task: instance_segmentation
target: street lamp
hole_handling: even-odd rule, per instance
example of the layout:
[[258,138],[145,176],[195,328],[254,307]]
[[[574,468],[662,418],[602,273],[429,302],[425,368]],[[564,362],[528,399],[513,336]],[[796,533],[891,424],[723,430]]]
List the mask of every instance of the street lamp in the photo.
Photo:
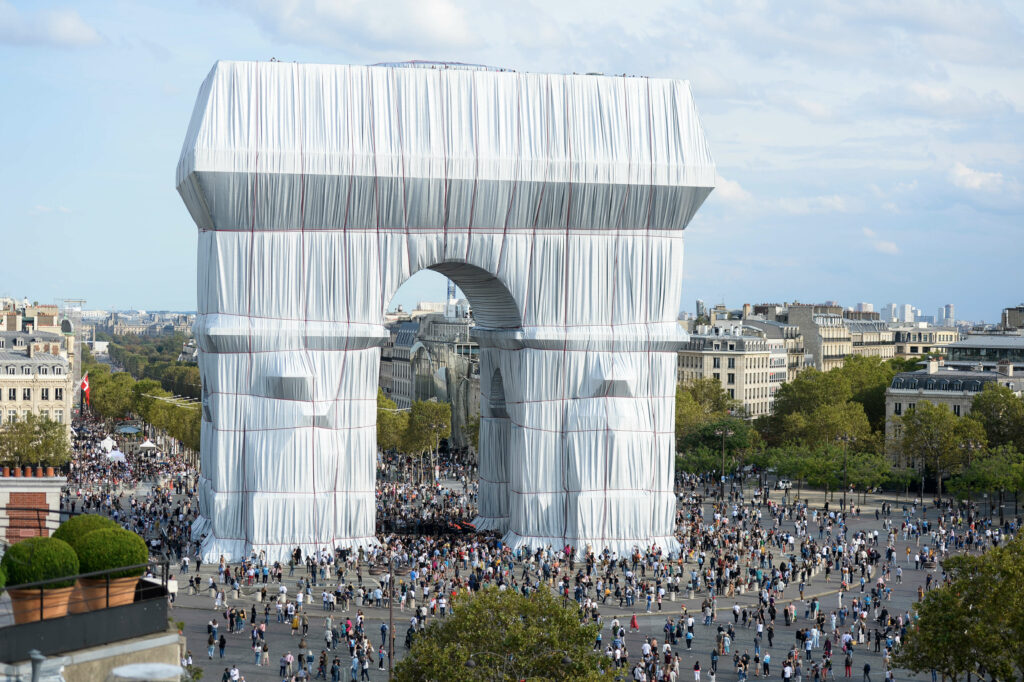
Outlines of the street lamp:
[[842,510],[845,514],[846,508],[846,499],[848,488],[848,445],[856,440],[853,435],[844,434],[836,437],[836,440],[843,443],[843,487]]
[[725,447],[726,443],[726,438],[730,437],[734,435],[734,431],[728,428],[719,428],[714,431],[716,436],[721,436],[722,440],[722,462],[720,486],[720,499],[723,504],[725,500],[724,487],[725,481],[726,451]]
[[[973,439],[966,439],[960,443],[959,447],[964,452],[967,462],[968,467],[971,466],[973,457],[972,453],[982,449],[981,443]],[[991,516],[991,502],[989,508],[989,516]]]

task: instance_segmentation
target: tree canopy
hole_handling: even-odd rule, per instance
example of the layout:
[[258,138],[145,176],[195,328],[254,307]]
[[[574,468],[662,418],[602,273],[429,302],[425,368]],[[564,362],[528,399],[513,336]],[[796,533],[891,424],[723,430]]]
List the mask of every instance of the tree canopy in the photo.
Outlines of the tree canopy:
[[395,676],[401,682],[417,682],[422,680],[475,679],[510,682],[525,679],[598,681],[614,679],[613,667],[601,652],[592,651],[598,625],[580,625],[578,610],[574,602],[565,608],[549,589],[541,589],[525,596],[513,590],[487,588],[466,597],[460,597],[450,616],[436,619],[416,638],[408,656],[396,665]]
[[1010,388],[990,381],[973,400],[970,416],[981,424],[985,431],[988,444],[993,447],[1012,446],[1019,452],[1024,452],[1024,398],[1017,396]]
[[938,492],[941,497],[942,480],[945,475],[958,473],[970,454],[962,445],[970,440],[984,447],[986,440],[985,430],[980,422],[970,417],[960,418],[954,415],[947,405],[935,405],[927,401],[921,401],[899,418],[899,425],[902,431],[899,447],[907,462],[915,462],[924,467],[927,473],[935,478]]
[[898,666],[920,673],[934,669],[947,678],[959,679],[967,673],[977,673],[980,678],[988,677],[993,680],[1019,680],[1024,678],[1024,537],[1018,536],[1014,541],[979,556],[963,555],[944,560],[943,567],[950,577],[950,583],[927,592],[922,602],[916,606],[920,618],[910,631],[894,660]]
[[24,419],[3,424],[0,428],[0,458],[4,463],[16,465],[35,465],[60,466],[70,461],[71,449],[66,425],[58,423],[30,412]]

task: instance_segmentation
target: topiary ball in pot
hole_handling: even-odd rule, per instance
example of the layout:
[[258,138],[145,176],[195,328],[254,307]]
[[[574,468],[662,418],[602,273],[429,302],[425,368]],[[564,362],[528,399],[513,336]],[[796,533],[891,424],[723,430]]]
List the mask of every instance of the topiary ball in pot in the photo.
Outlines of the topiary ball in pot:
[[[61,617],[67,614],[75,576],[79,571],[79,562],[75,552],[65,541],[50,537],[35,537],[23,540],[8,548],[0,564],[0,568],[13,588],[7,590],[11,597],[13,614],[16,623],[20,624],[43,619]],[[68,577],[40,587],[22,589],[17,586],[44,581]]]
[[[88,573],[148,563],[149,554],[146,542],[136,533],[120,528],[111,528],[92,531],[77,543],[78,554],[82,572]],[[146,570],[140,567],[117,572],[110,574],[110,578],[141,576]]]
[[[78,542],[77,549],[83,573],[104,571],[148,563],[149,553],[145,542],[138,534],[119,528],[94,530]],[[82,590],[86,607],[91,610],[112,606],[128,604],[133,601],[135,589],[138,579],[145,571],[144,566],[113,571],[103,576],[82,579]]]
[[0,563],[7,577],[9,584],[15,586],[69,576],[68,580],[49,584],[43,589],[55,589],[69,587],[75,583],[73,577],[79,573],[79,561],[75,552],[68,543],[54,537],[34,537],[22,540],[9,547]]
[[110,518],[95,514],[84,514],[71,517],[66,521],[54,532],[52,537],[63,540],[77,550],[77,544],[90,533],[96,530],[119,528],[120,526]]

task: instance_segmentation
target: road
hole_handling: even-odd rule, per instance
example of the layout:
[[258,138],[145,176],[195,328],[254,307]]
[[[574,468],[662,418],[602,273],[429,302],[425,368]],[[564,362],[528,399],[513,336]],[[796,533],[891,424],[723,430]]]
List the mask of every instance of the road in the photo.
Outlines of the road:
[[[272,615],[267,627],[267,641],[270,647],[270,668],[255,666],[248,631],[228,636],[225,657],[209,660],[206,654],[207,622],[216,616],[224,631],[223,609],[215,611],[208,591],[197,596],[187,595],[187,577],[179,576],[181,586],[171,618],[185,622],[184,633],[195,662],[203,668],[205,680],[220,680],[225,668],[235,663],[248,682],[280,681],[277,662],[283,651],[297,652],[300,637],[290,635],[290,625],[277,623]],[[680,679],[691,679],[694,662],[699,659],[703,670],[708,671],[718,624],[733,621],[732,604],[753,605],[756,597],[749,595],[720,599],[717,619],[712,626],[704,627],[698,617],[692,651],[687,651],[682,640],[674,649],[682,655]],[[700,612],[700,594],[694,600],[664,601],[663,611],[649,614],[637,611],[640,631],[627,634],[627,645],[635,661],[645,637],[652,637],[662,644],[663,626],[668,616],[679,617],[683,603],[694,613]],[[916,598],[917,588],[925,583],[926,570],[917,570],[903,563],[903,584],[891,583],[893,599],[885,605],[891,613],[904,613]],[[771,674],[780,676],[781,664],[794,641],[796,630],[809,624],[798,601],[797,620],[787,628],[781,616],[777,619]],[[808,582],[804,597],[818,596],[826,615],[838,607],[837,580],[825,584],[823,572]],[[852,675],[862,681],[864,662],[871,663],[871,681],[884,680],[881,654],[873,654],[873,646],[857,646]],[[306,608],[310,623],[309,642],[314,651],[323,650],[323,611],[315,598],[313,608]],[[874,509],[884,500],[870,496],[861,516],[852,520],[850,526],[854,531],[881,529],[881,523],[874,518]],[[366,630],[375,646],[380,645],[380,624],[387,621],[387,609],[364,606],[367,622]],[[632,611],[625,611],[610,603],[602,614],[605,623],[604,642],[611,642],[608,625],[617,616],[627,628]],[[405,654],[404,637],[409,621],[409,613],[399,611],[396,605],[396,658]],[[754,653],[754,630],[739,626],[732,651]],[[716,682],[730,682],[737,678],[731,654],[721,657]],[[348,680],[348,667],[351,660],[346,646],[335,650],[341,660],[344,680]],[[837,679],[843,676],[843,656],[836,647],[833,658]],[[931,675],[914,676],[905,671],[896,671],[895,680],[927,680]],[[893,521],[898,526],[903,502],[887,497],[893,504]],[[822,493],[806,492],[802,495],[814,506],[821,506]],[[779,600],[780,607],[799,597],[794,586],[786,590],[785,599]],[[356,616],[356,606],[333,614],[335,620]],[[203,566],[202,573],[204,585],[216,570],[216,566]],[[242,595],[240,602],[251,608],[258,594]],[[378,672],[375,665],[371,672],[371,680],[387,680],[387,672]],[[904,557],[907,544],[898,539],[896,557]],[[859,585],[846,595],[845,604],[859,594]],[[295,577],[285,580],[291,594],[295,592]],[[464,680],[473,679],[468,670]],[[938,581],[940,574],[935,573],[932,580]],[[820,660],[820,647],[814,657]],[[256,608],[262,619],[262,607]],[[804,670],[805,680],[811,678]]]

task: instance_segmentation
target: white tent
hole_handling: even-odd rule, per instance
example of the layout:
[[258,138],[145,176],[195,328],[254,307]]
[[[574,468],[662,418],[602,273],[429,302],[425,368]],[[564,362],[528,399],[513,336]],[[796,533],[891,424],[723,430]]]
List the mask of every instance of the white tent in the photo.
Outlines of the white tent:
[[100,446],[108,453],[112,451],[116,446],[116,442],[108,435],[102,442],[101,440]]
[[156,449],[157,447],[152,441],[147,438],[139,447],[140,450],[145,450]]
[[120,450],[115,450],[111,452],[106,456],[109,461],[114,461],[125,462],[126,460],[125,456]]

